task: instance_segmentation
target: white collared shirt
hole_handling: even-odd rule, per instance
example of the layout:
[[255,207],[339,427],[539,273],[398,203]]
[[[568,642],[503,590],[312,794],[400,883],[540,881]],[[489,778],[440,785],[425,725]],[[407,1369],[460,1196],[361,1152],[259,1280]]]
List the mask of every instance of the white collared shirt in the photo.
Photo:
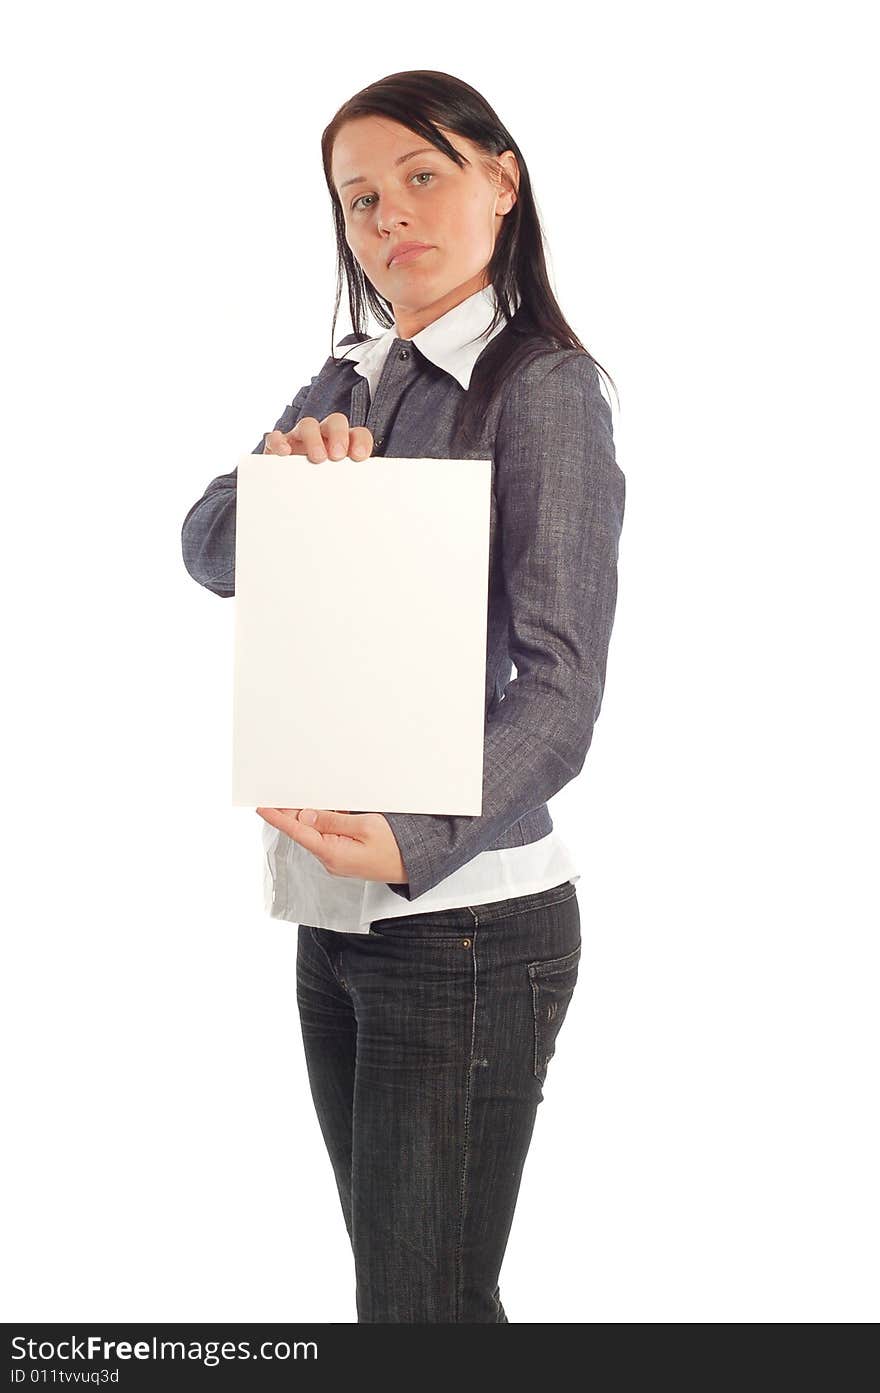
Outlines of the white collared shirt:
[[[474,293],[414,335],[410,340],[426,358],[454,377],[467,391],[475,362],[487,345],[505,326],[504,316],[490,333],[489,328],[497,304],[494,291],[491,285]],[[380,336],[345,348],[343,355],[369,383],[371,398],[374,396],[386,357],[395,339],[401,337],[396,323]],[[513,308],[517,308],[518,300],[514,299]]]
[[[271,917],[338,931],[368,933],[372,921],[498,901],[543,890],[581,877],[573,857],[555,829],[546,836],[525,846],[482,852],[422,895],[407,901],[382,882],[331,875],[312,854],[270,824],[264,823],[262,835],[266,859],[264,882],[265,906]],[[488,286],[471,295],[416,334],[410,340],[428,360],[452,375],[467,391],[475,362],[492,338],[505,327],[503,318],[491,333],[488,328],[497,303],[493,288]],[[396,324],[381,335],[343,349],[356,371],[368,380],[372,399],[392,343],[400,337]]]

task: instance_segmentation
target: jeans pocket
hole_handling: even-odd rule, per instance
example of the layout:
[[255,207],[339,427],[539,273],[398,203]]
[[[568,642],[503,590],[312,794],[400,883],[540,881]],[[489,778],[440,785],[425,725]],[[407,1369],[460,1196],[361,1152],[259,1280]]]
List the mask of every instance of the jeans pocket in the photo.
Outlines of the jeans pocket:
[[558,958],[535,961],[528,964],[528,972],[531,984],[534,1021],[534,1074],[541,1084],[545,1082],[549,1063],[555,1051],[556,1041],[567,1011],[577,980],[581,948],[580,943],[574,950]]
[[419,914],[395,916],[374,921],[370,924],[370,935],[390,942],[431,944],[439,947],[471,947],[475,923],[473,913],[466,907],[453,907]]

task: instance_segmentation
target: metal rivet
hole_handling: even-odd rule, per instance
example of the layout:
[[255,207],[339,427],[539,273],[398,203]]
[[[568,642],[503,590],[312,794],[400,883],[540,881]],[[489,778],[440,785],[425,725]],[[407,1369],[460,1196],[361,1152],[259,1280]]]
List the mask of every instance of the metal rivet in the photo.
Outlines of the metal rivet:
[[409,351],[406,349],[401,349],[399,352],[399,359],[407,359],[409,356]]
[[471,946],[471,940],[467,938],[462,940],[462,946],[466,948]]

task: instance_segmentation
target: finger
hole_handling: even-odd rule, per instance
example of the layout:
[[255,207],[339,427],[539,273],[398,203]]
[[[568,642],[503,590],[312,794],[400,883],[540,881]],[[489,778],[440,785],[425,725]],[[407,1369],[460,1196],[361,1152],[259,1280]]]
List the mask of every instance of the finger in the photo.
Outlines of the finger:
[[271,825],[284,833],[291,839],[315,855],[320,856],[325,849],[323,834],[315,828],[298,820],[295,812],[274,808],[257,808],[257,812]]
[[355,460],[367,458],[372,454],[374,442],[372,432],[367,427],[355,427],[350,429],[349,434],[348,452],[350,457]]
[[291,453],[290,446],[285,435],[280,430],[274,430],[266,434],[264,442],[264,453],[269,453],[281,455],[287,455]]
[[349,446],[349,428],[348,419],[342,412],[335,412],[327,416],[321,424],[322,433],[325,440],[330,458],[336,460],[342,459],[347,455]]
[[361,815],[331,810],[318,810],[305,808],[300,811],[299,821],[325,835],[336,835],[360,841],[364,833],[364,824]]
[[287,438],[291,444],[295,453],[304,454],[309,458],[310,462],[317,464],[325,461],[327,457],[324,439],[321,430],[321,425],[315,417],[303,417],[288,434]]

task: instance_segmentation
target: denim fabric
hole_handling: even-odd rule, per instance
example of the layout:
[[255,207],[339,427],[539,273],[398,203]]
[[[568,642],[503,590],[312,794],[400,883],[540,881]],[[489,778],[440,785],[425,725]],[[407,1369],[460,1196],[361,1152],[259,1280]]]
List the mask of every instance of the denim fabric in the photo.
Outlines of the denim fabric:
[[[395,834],[409,881],[389,888],[407,900],[415,900],[481,852],[531,844],[554,829],[546,802],[581,771],[601,706],[617,593],[617,557],[625,504],[625,477],[616,462],[610,411],[591,360],[580,352],[551,348],[518,367],[481,424],[483,434],[469,450],[452,449],[455,416],[464,388],[423,355],[412,341],[397,338],[389,352],[374,396],[351,362],[331,357],[284,411],[274,427],[287,432],[306,414],[321,420],[332,412],[344,412],[353,426],[366,425],[374,436],[374,454],[403,458],[471,458],[492,460],[482,815],[438,816],[381,810]],[[222,597],[234,594],[236,475],[236,469],[211,481],[182,524],[182,547],[185,566],[198,582]],[[424,700],[443,703],[442,681]],[[262,453],[262,436],[253,453]]]
[[581,950],[580,918],[575,886],[568,881],[540,893],[487,904],[374,921],[368,934],[345,934],[300,924],[297,960],[297,997],[311,1093],[331,1162],[354,1257],[358,1323],[502,1323],[508,1320],[500,1298],[499,1278],[539,1104],[548,1085],[548,1069],[575,986]]

